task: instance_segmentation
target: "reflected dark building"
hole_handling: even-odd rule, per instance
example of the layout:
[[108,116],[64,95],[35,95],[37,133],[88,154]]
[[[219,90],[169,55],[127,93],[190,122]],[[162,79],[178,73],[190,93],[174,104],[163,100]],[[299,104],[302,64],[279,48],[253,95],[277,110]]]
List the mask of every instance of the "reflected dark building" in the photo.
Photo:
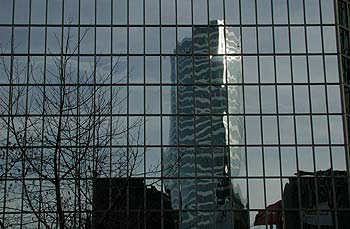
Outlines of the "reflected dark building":
[[[229,147],[230,142],[242,143],[242,118],[238,117],[229,119],[224,115],[228,113],[228,102],[232,112],[238,114],[241,107],[240,101],[241,93],[237,88],[227,88],[227,80],[232,83],[241,81],[240,56],[227,57],[224,55],[218,56],[214,54],[223,54],[228,50],[232,53],[240,53],[240,42],[234,34],[223,28],[223,21],[217,20],[210,23],[212,27],[194,28],[192,37],[186,37],[179,43],[176,52],[182,54],[171,59],[172,65],[172,79],[173,83],[177,82],[181,85],[172,88],[171,102],[172,106],[172,113],[178,116],[172,116],[171,123],[169,145],[182,145],[177,148],[169,148],[164,161],[170,169],[172,164],[177,165],[178,169],[171,168],[165,175],[185,177],[185,179],[170,180],[165,184],[171,193],[173,208],[180,209],[180,228],[190,228],[194,227],[203,228],[231,228],[236,224],[240,224],[240,228],[246,228],[243,222],[247,222],[247,217],[235,216],[230,209],[234,206],[243,210],[244,204],[238,193],[235,193],[229,177],[239,173],[242,155],[239,148]],[[190,53],[201,54],[210,53],[214,55],[191,57]]]
[[[319,171],[315,173],[309,172],[299,171],[296,177],[289,178],[289,183],[286,184],[284,188],[283,202],[285,210],[284,220],[285,228],[288,229],[298,229],[296,228],[314,229],[318,228],[325,229],[337,228],[342,229],[349,228],[350,222],[350,215],[348,211],[345,210],[349,208],[349,185],[346,171],[337,171],[327,170],[325,171]],[[333,210],[337,208],[337,212]]]
[[170,211],[162,213],[159,209],[162,207],[169,210],[171,209],[171,201],[169,195],[160,191],[153,185],[146,187],[144,178],[97,178],[93,180],[93,192],[92,207],[93,205],[91,216],[87,223],[87,228],[96,229],[118,228],[122,229],[126,228],[135,229],[155,229],[162,228],[162,224],[166,228],[173,229],[177,229],[177,216],[175,212]]

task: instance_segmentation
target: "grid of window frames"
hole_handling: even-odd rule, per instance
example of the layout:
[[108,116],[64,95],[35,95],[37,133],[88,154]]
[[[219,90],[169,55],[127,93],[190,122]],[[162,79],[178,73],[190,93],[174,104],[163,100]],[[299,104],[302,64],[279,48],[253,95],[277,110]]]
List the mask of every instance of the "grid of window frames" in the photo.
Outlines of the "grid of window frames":
[[[308,228],[312,225],[330,225],[334,228],[344,228],[349,224],[348,158],[345,152],[342,100],[339,64],[348,66],[348,21],[349,5],[348,1],[317,0],[37,0],[1,0],[0,5],[0,39],[1,57],[0,80],[0,154],[0,222],[7,228],[55,228],[63,223],[71,229],[100,225],[124,228],[133,227],[131,221],[143,222],[141,228],[172,228],[267,228],[270,224],[282,225],[286,228]],[[93,187],[96,179],[110,178],[101,189],[105,189],[108,197],[101,216],[94,197],[100,190]],[[113,181],[121,180],[119,193],[126,193],[126,208],[114,209],[118,202],[114,198]],[[132,200],[141,194],[141,220],[133,218]],[[131,184],[135,178],[143,181],[142,191],[136,194],[124,181]],[[337,39],[342,41],[343,56],[338,54]],[[112,220],[119,214],[123,215],[128,223]],[[59,120],[67,120],[65,127],[59,131]],[[278,214],[280,220],[271,219],[268,213]],[[348,72],[345,66],[344,79],[346,85]],[[340,25],[336,26],[339,11]],[[60,141],[58,132],[64,135]]]

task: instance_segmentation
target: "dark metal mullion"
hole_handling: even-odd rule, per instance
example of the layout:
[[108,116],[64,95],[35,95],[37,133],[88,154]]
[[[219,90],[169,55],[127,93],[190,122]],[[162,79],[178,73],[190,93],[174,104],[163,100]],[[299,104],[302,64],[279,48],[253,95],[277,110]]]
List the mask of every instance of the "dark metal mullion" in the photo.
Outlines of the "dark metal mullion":
[[[79,97],[80,99],[80,86],[79,88],[80,82],[80,47],[81,41],[80,43],[81,38],[80,34],[81,30],[80,26],[81,18],[81,0],[78,0],[78,43],[78,47],[77,51],[78,55],[77,60],[77,83],[78,85],[76,91],[77,89],[77,125],[79,125],[80,121],[80,105],[79,107],[80,102]],[[78,192],[78,209],[79,214],[78,219],[78,225],[81,226],[82,224],[82,220],[81,213],[82,215],[81,202],[81,186],[80,182],[81,182],[80,172],[81,166],[79,162],[76,169],[79,170],[77,182],[79,183],[75,185],[79,187],[74,191]],[[76,140],[80,147],[80,128],[77,128],[77,138]],[[76,220],[74,220],[74,225],[75,227]],[[80,155],[80,152],[79,148],[77,151],[78,151]],[[86,187],[88,187],[87,181],[86,183]],[[90,216],[86,215],[87,219]],[[77,203],[75,203],[75,209],[77,204]],[[88,190],[86,190],[86,193],[88,193]],[[76,198],[76,193],[75,195],[75,200]]]
[[96,26],[97,22],[97,0],[94,0],[94,20],[93,29],[94,33],[93,50],[93,93],[92,97],[93,107],[92,122],[93,126],[92,135],[92,146],[93,144],[92,153],[92,157],[93,163],[92,161],[93,167],[93,174],[98,174],[97,168],[98,150],[96,153],[96,81],[97,61],[96,57],[97,49],[97,34],[96,36],[97,28]]
[[[182,148],[180,148],[180,139],[179,135],[180,135],[179,129],[181,115],[180,117],[179,112],[179,60],[178,62],[179,56],[179,46],[178,35],[177,14],[177,0],[175,3],[175,25],[176,41],[174,62],[176,62],[176,92],[175,90],[176,96],[176,126],[177,140],[176,144],[177,156],[178,169],[177,167],[177,178],[180,178],[181,163],[183,162],[181,158],[180,157],[180,153],[182,150]],[[179,179],[177,184],[178,194],[177,199],[178,197],[179,205],[179,212],[180,212],[178,221],[181,223],[182,221],[182,212],[183,208],[182,203],[182,199],[181,191],[182,181],[183,180]]]
[[[260,116],[259,114],[260,128],[260,136],[261,144],[265,143],[264,142],[263,129],[263,125],[262,104],[261,94],[260,75],[260,60],[259,55],[260,57],[259,42],[259,36],[258,15],[258,9],[257,0],[255,0],[255,22],[256,26],[255,29],[256,33],[256,37],[257,53],[256,52],[257,58],[257,63],[258,83],[259,106],[259,110]],[[268,213],[266,208],[267,206],[267,196],[266,185],[265,162],[264,164],[265,159],[265,155],[264,151],[265,147],[261,146],[260,149],[261,149],[262,157],[262,162],[261,160],[263,171],[262,177],[263,185],[263,190],[265,211],[265,223],[266,223],[265,227],[267,228],[268,222],[268,217],[269,213]]]
[[[244,146],[245,162],[246,172],[245,170],[246,175],[246,179],[247,197],[247,201],[248,211],[250,210],[250,200],[249,187],[248,168],[248,162],[247,151],[248,149],[247,144],[246,125],[246,119],[245,100],[245,91],[244,72],[244,66],[243,49],[244,45],[245,45],[242,38],[242,1],[245,1],[243,0],[239,0],[239,24],[240,34],[242,42],[241,47],[241,55],[242,53],[241,60],[241,72],[242,80],[241,78],[242,86],[242,91],[243,111],[243,120],[244,140]],[[248,212],[248,220],[249,226],[250,224],[250,215]]]
[[[109,187],[108,187],[110,191],[109,194],[109,203],[113,203],[112,190],[112,180],[113,156],[112,152],[113,148],[113,105],[113,100],[118,98],[113,98],[113,74],[116,66],[114,65],[112,52],[113,54],[113,0],[109,0],[110,2],[110,14],[111,12],[110,19],[110,70],[110,86],[109,84],[110,90],[110,95],[109,99],[110,99],[109,103],[110,108],[109,115],[110,115],[109,120],[109,168]],[[120,119],[119,116],[118,119]]]
[[[30,70],[29,71],[30,65],[30,55],[29,57],[30,51],[30,43],[31,25],[30,27],[31,21],[31,0],[29,0],[28,19],[27,17],[28,22],[28,26],[27,45],[27,53],[26,74],[26,83],[27,85],[25,86],[26,90],[25,95],[25,116],[24,127],[25,125],[23,137],[24,137],[24,147],[28,146],[27,145],[27,134],[29,113],[28,109],[29,97],[29,85],[28,87],[29,82],[29,78]],[[26,177],[25,166],[25,158],[23,154],[22,157],[22,164],[22,181],[21,202],[21,208],[20,223],[20,227],[23,227],[23,221],[24,215],[23,217],[24,207],[25,191],[26,187],[25,180],[26,182],[25,175]]]
[[[283,175],[283,171],[282,167],[283,163],[282,164],[281,143],[280,119],[281,113],[280,115],[279,111],[278,100],[279,102],[278,95],[278,90],[277,75],[276,55],[275,34],[274,11],[274,6],[273,1],[271,7],[273,34],[273,53],[274,73],[274,80],[275,86],[274,84],[275,92],[275,100],[277,124],[278,144],[279,167],[279,168],[281,183],[281,193],[283,198],[283,178],[282,180]],[[285,216],[285,210],[286,210],[284,206],[283,199],[282,200],[282,215]],[[290,38],[290,34],[288,34],[289,38],[289,44],[291,40]],[[287,5],[287,11],[289,11],[289,5]],[[286,54],[290,56],[290,53]],[[284,225],[285,227],[285,221],[284,223],[283,227]],[[289,22],[289,17],[288,20]]]
[[[248,177],[250,178],[257,179],[261,179],[262,177],[263,176],[255,175],[253,176],[233,176],[230,178],[235,179],[235,178],[240,179],[244,179]],[[272,176],[266,176],[266,178],[273,179],[283,178],[287,179],[291,178],[295,178],[295,176],[290,175],[282,176],[274,175]],[[84,177],[82,177],[81,180],[86,181],[91,181],[95,178],[89,177],[90,178]],[[42,179],[40,178],[32,178],[28,177],[26,180],[36,181]],[[75,178],[65,178],[61,180],[68,181],[75,181]],[[182,176],[179,178],[184,179],[193,179],[193,178],[186,176]],[[18,179],[16,178],[8,178],[8,181],[18,181]],[[213,177],[211,176],[204,176],[202,178],[206,179],[210,179]],[[338,178],[347,178],[347,176],[345,175],[339,175]],[[150,179],[155,179],[158,177],[154,176],[149,176]],[[349,206],[348,208],[344,208],[338,209],[338,211],[346,209],[348,209],[350,210]],[[226,178],[226,176],[218,176],[218,178]],[[169,177],[169,179],[177,179],[177,177]],[[293,209],[298,210],[297,208],[287,208],[289,209]],[[309,209],[309,210],[311,209],[305,207],[301,209]],[[325,177],[331,178],[331,176],[322,176]],[[259,210],[261,210],[260,207]],[[39,212],[37,211],[36,211],[34,212]]]
[[[160,174],[161,178],[160,181],[161,189],[160,187],[161,193],[165,193],[165,191],[163,187],[164,181],[164,154],[165,148],[163,145],[163,140],[164,142],[163,135],[163,98],[162,94],[163,90],[162,79],[162,59],[160,55],[159,60],[159,69],[158,69],[160,77],[159,81],[160,83],[160,146],[161,144],[160,150],[161,154],[160,163]],[[158,4],[159,10],[158,8],[159,18],[159,52],[161,55],[162,51],[162,35],[161,4],[161,0],[158,0]],[[161,229],[164,229],[164,218],[165,220],[164,211],[164,197],[162,194],[161,199],[161,213],[160,211],[161,217]]]
[[[243,144],[201,144],[201,146],[206,147],[214,146],[219,147],[223,147],[227,146],[234,147],[242,147],[245,145]],[[280,145],[276,144],[249,144],[249,147],[258,147],[262,146],[267,147],[276,147]],[[297,145],[295,144],[280,144],[281,147],[294,147]],[[197,145],[193,144],[181,144],[183,145],[179,145],[179,147],[184,147],[188,146],[190,147],[194,147]],[[313,144],[317,147],[327,147],[331,145],[327,144]],[[296,146],[305,147],[310,147],[314,146],[311,144],[299,144]],[[29,148],[33,149],[40,148],[42,147],[41,145],[36,145],[38,146],[27,146],[27,148]],[[160,147],[160,144],[148,144],[149,147]],[[333,144],[330,146],[340,147],[344,147],[344,144]],[[120,147],[120,145],[112,145],[112,148],[116,148]],[[96,147],[97,148],[105,148],[107,147],[90,146],[90,148]],[[54,147],[47,147],[43,146],[44,149],[51,149]],[[80,148],[77,146],[71,146],[68,148]],[[7,147],[5,146],[0,146],[0,149],[4,149]],[[138,146],[143,146],[143,144],[141,145],[134,145],[135,147]],[[175,145],[163,145],[166,146],[177,146]],[[68,147],[62,146],[61,146],[62,149]],[[15,148],[19,148],[17,147],[12,147]]]
[[[28,86],[26,85],[33,86],[58,86],[61,84],[53,83],[45,83],[47,84],[39,83],[28,83],[30,84],[22,83],[14,83],[13,86]],[[260,83],[262,84],[254,83],[245,83],[245,85],[254,86],[261,86],[259,85],[268,86],[282,86],[280,85],[290,86],[291,83]],[[219,86],[222,84],[218,83],[212,82],[212,84],[206,83],[197,83],[193,84],[183,83],[179,83],[180,86],[189,86],[194,85],[203,86],[207,86],[212,85]],[[113,83],[112,86],[126,86],[129,84],[125,83]],[[242,83],[226,83],[230,86],[242,86]],[[67,83],[66,86],[81,86],[81,84],[77,83]],[[141,86],[144,84],[140,83],[131,83],[128,85],[133,86]],[[110,86],[110,84],[97,83],[96,86]],[[159,86],[159,84],[157,83],[147,83],[148,86]],[[174,86],[177,84],[169,83],[163,83],[164,86]],[[305,86],[308,84],[306,83],[293,83],[293,85],[298,85]],[[331,83],[327,83],[327,85],[333,85],[337,86],[341,85],[339,83],[335,83],[329,82]],[[322,86],[325,84],[323,83],[310,83],[310,85],[317,85]],[[91,83],[91,84],[87,83],[82,85],[84,86],[92,86],[95,84]],[[0,82],[0,86],[9,86],[9,84],[1,84]],[[327,114],[324,112],[319,112],[317,113],[313,113],[316,114]],[[280,115],[287,114],[293,114],[291,113],[283,113]],[[16,114],[18,115],[13,115],[16,116],[21,116],[21,114]],[[36,114],[32,114],[33,116],[38,115]],[[274,113],[269,113],[266,115],[272,114]],[[338,113],[342,115],[342,112]],[[296,115],[297,115],[301,113],[296,113]],[[1,116],[6,116],[4,115],[0,115]],[[308,113],[304,113],[302,114],[306,114]],[[335,114],[337,113],[333,113],[331,114]]]
[[[178,24],[178,26],[185,27],[202,27],[205,25],[203,24]],[[71,23],[73,24],[67,24],[64,26],[69,27],[79,27],[77,26],[85,27],[89,27],[92,25],[90,24],[81,24],[81,25]],[[315,24],[294,24],[292,25],[298,27],[309,26],[321,26],[321,24],[313,23]],[[29,24],[21,23],[17,23],[12,25],[15,27],[27,27],[28,25]],[[112,25],[105,23],[100,23],[102,24],[97,24],[96,27],[109,27]],[[114,24],[111,26],[116,27],[126,27],[129,25],[125,24]],[[61,26],[61,24],[57,24],[51,23],[46,26],[51,27],[57,27]],[[159,25],[157,24],[147,24],[144,26],[149,27],[159,27]],[[39,24],[33,24],[30,26],[35,27],[42,27],[46,25],[42,24],[38,23]],[[240,25],[238,24],[226,24],[226,26],[233,27],[240,27]],[[259,24],[259,27],[271,27],[271,24]],[[163,24],[162,27],[174,27],[174,25],[170,23],[171,24]],[[12,24],[10,24],[0,23],[0,27],[7,27]],[[245,27],[254,27],[257,25],[255,24],[244,24]],[[326,23],[322,25],[325,26],[333,26],[336,24],[332,23]],[[132,26],[135,27],[143,27],[143,25],[141,24],[136,24]],[[288,24],[279,23],[278,26],[288,26]],[[346,28],[344,29],[348,30],[350,29]],[[341,26],[343,25],[338,25]]]
[[[340,31],[341,31],[338,12],[339,12],[339,4],[338,6],[339,1],[338,0],[334,0],[334,11],[336,27],[337,39],[337,49],[338,55],[337,53],[339,78],[341,96],[343,124],[344,141],[345,147],[344,146],[346,165],[346,170],[348,175],[349,173],[350,168],[349,147],[349,127],[347,109],[347,103],[346,105],[347,100],[345,95],[346,93],[345,86],[346,88],[346,79],[343,78],[344,74],[343,62],[342,45],[340,37]],[[350,197],[350,178],[349,176],[347,180],[348,186],[347,185],[348,190],[348,194]],[[350,204],[350,200],[349,198],[348,204]]]
[[[212,0],[207,0],[207,21],[208,25],[207,30],[208,43],[209,65],[208,63],[209,75],[209,104],[210,116],[209,114],[210,120],[210,134],[211,144],[213,141],[213,123],[212,100],[213,102],[212,93],[212,88],[213,84],[212,79],[212,70],[211,68],[213,59],[215,62],[214,58],[210,58],[213,53],[212,54],[211,45],[211,35],[212,29],[213,29],[217,30],[218,36],[218,41],[217,45],[219,45],[220,41],[219,39],[220,35],[220,29],[219,24],[217,19],[215,23],[212,27],[210,17],[211,12],[210,9],[210,1]],[[212,200],[216,199],[215,198],[214,193],[216,193],[215,190],[215,185],[214,180],[217,181],[217,179],[214,174],[215,164],[214,156],[215,152],[214,150],[215,146],[211,145],[210,148],[212,165],[212,169],[211,173],[212,175],[211,182],[214,183],[212,192],[213,192]],[[214,217],[213,219],[214,225],[214,229],[216,228],[216,222],[215,218],[216,214],[215,209],[216,208],[212,209]],[[196,184],[198,184],[197,166],[196,169]],[[193,72],[195,67],[194,60],[194,58],[192,61],[193,67]],[[192,25],[194,24],[193,15],[193,8],[192,11]],[[197,153],[196,155],[196,167],[197,165]],[[192,53],[194,53],[194,48],[192,48]],[[194,41],[193,39],[192,45],[194,46]],[[220,55],[221,53],[217,52],[216,54]],[[194,85],[194,91],[196,86],[197,85]],[[224,1],[222,0],[218,0],[222,2]],[[197,193],[198,191],[198,187],[196,187],[197,189]],[[194,73],[193,75],[193,80],[194,78]],[[194,84],[196,83],[194,79]],[[194,93],[195,97],[196,99],[196,95]],[[198,202],[197,204],[197,209],[198,207]],[[191,35],[194,36],[194,33]],[[196,113],[196,117],[197,119],[197,115]],[[195,126],[195,130],[196,130],[196,126]],[[197,142],[196,140],[195,145]],[[195,109],[196,111],[196,106]],[[196,125],[196,121],[195,124]],[[195,132],[196,135],[196,131]]]
[[[123,53],[117,54],[119,53],[114,53],[110,54],[106,53],[96,53],[96,55],[93,54],[83,53],[79,55],[86,57],[85,56],[89,57],[93,56],[100,57],[110,57],[110,55],[115,56],[139,56],[141,55],[137,53],[133,53],[127,54]],[[174,56],[177,54],[171,53],[161,54],[161,55],[153,53],[147,53],[149,54],[145,54],[145,56]],[[62,55],[59,53],[49,53],[45,55],[48,56],[60,56]],[[274,55],[279,56],[288,56],[291,54],[283,53],[277,53]],[[308,53],[309,56],[317,56],[322,55],[322,53]],[[304,56],[307,54],[305,53],[293,53],[294,56]],[[208,57],[208,54],[196,53],[196,56]],[[16,53],[16,56],[22,56],[27,57],[27,53]],[[44,56],[44,54],[40,53],[32,53],[31,56]],[[78,55],[79,54],[63,54],[62,56],[66,56],[73,57]],[[245,53],[244,56],[256,56],[256,53]],[[260,53],[261,56],[271,56],[271,53]],[[181,53],[181,56],[192,56],[192,54],[185,53]],[[11,54],[9,53],[3,53],[0,55],[5,56],[11,56]],[[240,56],[240,54],[228,54],[228,56]],[[338,55],[338,53],[334,52],[336,53],[327,53],[327,55]],[[217,54],[213,53],[212,56],[221,56],[221,54]],[[69,28],[71,27],[67,27],[65,24],[65,27]],[[97,25],[96,28],[100,28]],[[193,28],[198,28],[194,26]],[[261,27],[260,24],[259,27]],[[315,27],[317,26],[312,26]]]
[[142,56],[143,60],[143,86],[142,84],[143,92],[143,116],[142,114],[143,122],[143,167],[144,165],[143,172],[144,183],[143,192],[143,224],[144,229],[147,229],[146,206],[146,198],[147,198],[146,194],[147,182],[148,180],[146,179],[147,167],[146,161],[148,148],[147,147],[147,131],[146,127],[147,117],[147,110],[146,106],[147,102],[146,97],[146,85],[145,87],[146,79],[146,70],[145,66],[146,64],[145,60],[146,40],[145,16],[145,1],[147,0],[142,0],[143,14],[142,32],[143,34],[143,52]]
[[[42,133],[41,140],[41,145],[40,166],[40,172],[44,171],[43,170],[44,160],[44,141],[45,129],[44,131],[45,125],[45,106],[46,88],[45,83],[46,85],[46,75],[47,59],[46,55],[47,51],[47,30],[48,10],[48,2],[45,2],[45,28],[44,49],[44,59],[43,80],[43,97],[42,112],[41,117],[42,115],[41,135]],[[39,184],[39,188],[40,198],[42,198],[42,185],[43,181],[40,177]],[[40,201],[39,204],[39,216],[41,215],[42,205],[42,201]],[[39,222],[38,228],[40,229],[41,225]]]
[[[127,169],[126,173],[128,179],[132,172],[133,171],[129,171],[130,169],[129,156],[130,158],[130,134],[131,136],[130,129],[130,116],[129,118],[130,110],[130,90],[129,86],[130,78],[130,67],[129,60],[130,62],[129,53],[130,44],[129,46],[130,34],[130,12],[129,8],[130,6],[129,1],[125,1],[127,2],[127,13],[126,17],[127,23],[127,47],[126,51],[127,63],[127,117],[126,115],[127,123],[127,148],[126,146],[127,154],[127,160],[126,165],[127,163]],[[130,212],[129,200],[130,196],[129,195],[129,185],[127,185],[126,190],[126,220],[129,221],[129,215],[130,217],[129,210]]]
[[[295,105],[295,84],[294,80],[293,63],[293,55],[290,54],[290,65],[291,71],[290,69],[291,77],[292,91],[292,95],[293,123],[294,133],[295,145],[295,149],[296,163],[297,171],[299,171],[299,157],[298,152],[299,152],[297,136],[296,118]],[[299,227],[303,228],[302,218],[303,216],[301,209],[302,209],[301,202],[300,178],[300,177],[297,173],[297,182],[298,202],[298,211],[300,223]],[[291,37],[290,15],[290,9],[289,4],[291,0],[287,0],[288,26],[289,51],[290,53],[292,52]],[[283,181],[281,184],[282,195],[283,197]],[[284,203],[284,201],[282,201],[282,205],[284,209],[285,208]],[[285,217],[285,211],[283,211],[283,217]],[[284,221],[284,226],[286,226],[285,223]]]
[[[193,15],[193,0],[191,0],[191,26],[190,24],[191,32],[191,51],[190,55],[191,59],[192,77],[192,81],[190,85],[192,86],[193,105],[192,116],[193,122],[193,126],[194,132],[193,130],[194,142],[194,167],[195,173],[194,171],[195,187],[195,221],[194,223],[196,227],[198,223],[197,221],[198,219],[198,174],[197,167],[198,169],[197,160],[197,150],[198,150],[196,145],[197,141],[196,126],[196,94],[194,70],[194,36]],[[176,23],[179,27],[177,17],[178,19],[178,14],[177,12],[179,11],[178,6],[178,0],[174,0],[176,1],[176,10],[177,8],[176,17]],[[209,10],[207,7],[207,15]],[[207,0],[206,3],[207,5],[209,0]],[[181,42],[183,41],[178,41]]]
[[[62,6],[61,13],[61,39],[60,56],[60,69],[61,67],[59,74],[62,74],[60,77],[60,86],[65,88],[66,86],[67,85],[62,85],[62,78],[64,78],[64,83],[66,83],[65,79],[66,75],[63,75],[63,62],[66,53],[64,53],[65,49],[64,48],[64,10],[64,4],[65,0],[62,0],[62,3],[61,8]],[[59,178],[59,174],[61,162],[60,161],[61,155],[59,152],[58,156],[57,167],[57,172]],[[65,212],[62,205],[63,217]],[[60,223],[58,221],[58,225],[56,221],[56,226],[57,228]],[[56,215],[60,214],[56,209]],[[60,102],[61,104],[62,100],[60,97]],[[59,180],[55,182],[60,182],[60,180]],[[61,189],[61,186],[59,186],[59,189]],[[59,216],[57,216],[57,219],[59,219]],[[68,37],[67,39],[67,44],[68,42]],[[58,146],[61,147],[61,144]],[[53,159],[56,160],[56,158]],[[58,191],[61,192],[61,190]]]
[[[308,82],[309,108],[311,113],[310,118],[311,131],[312,143],[313,163],[315,176],[313,177],[314,181],[315,189],[316,202],[317,210],[317,215],[319,215],[319,206],[318,199],[319,201],[318,194],[317,182],[316,165],[316,156],[314,142],[315,137],[314,136],[313,120],[311,95],[310,76],[309,56],[308,46],[307,27],[308,26],[304,25],[304,37],[306,53],[307,59],[306,58],[307,74]],[[307,0],[303,0],[304,23],[306,23],[306,8],[305,1]],[[320,229],[320,227],[318,224],[318,229]]]
[[[335,228],[338,228],[337,205],[336,200],[335,179],[334,180],[333,166],[333,160],[332,153],[331,138],[329,110],[328,95],[328,88],[326,74],[325,55],[326,54],[322,55],[323,70],[324,78],[324,85],[326,105],[327,120],[328,126],[327,124],[328,137],[330,161],[331,174],[332,186],[332,198],[334,214],[335,226]],[[320,26],[321,37],[321,41],[322,53],[325,53],[323,30],[323,26]],[[323,21],[322,18],[322,13],[321,0],[319,0],[320,24],[321,22],[321,25]]]
[[[231,144],[230,143],[230,124],[229,119],[230,121],[229,110],[229,101],[228,96],[229,98],[228,76],[228,72],[227,51],[227,45],[228,47],[227,40],[228,38],[226,32],[227,32],[226,21],[226,0],[223,0],[223,10],[224,28],[223,26],[224,46],[225,50],[224,51],[224,62],[224,66],[226,66],[224,74],[226,78],[222,78],[225,83],[224,88],[225,86],[225,100],[226,104],[225,109],[226,111],[227,133],[228,134],[224,136],[227,138],[227,145]],[[225,166],[229,167],[228,168],[228,174],[229,184],[233,186],[232,182],[231,181],[231,154],[230,147],[225,145],[224,150],[224,158],[227,154],[227,165],[224,165],[224,172],[226,172],[225,170]],[[230,211],[233,207],[233,204],[234,188],[230,188],[229,192],[230,194]],[[233,226],[234,224],[234,215],[233,213],[229,213],[230,217],[229,221]],[[224,122],[225,115],[223,115],[223,120]]]

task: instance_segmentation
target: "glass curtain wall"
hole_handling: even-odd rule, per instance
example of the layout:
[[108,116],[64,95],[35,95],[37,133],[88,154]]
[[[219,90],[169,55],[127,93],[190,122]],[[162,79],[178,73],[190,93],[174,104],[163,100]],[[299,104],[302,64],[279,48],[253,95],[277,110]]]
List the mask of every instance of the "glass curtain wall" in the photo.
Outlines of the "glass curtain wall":
[[350,223],[347,141],[345,115],[348,106],[347,79],[349,2],[342,0],[36,0],[0,0],[0,226],[6,228],[211,228],[219,229],[272,228],[347,228]]

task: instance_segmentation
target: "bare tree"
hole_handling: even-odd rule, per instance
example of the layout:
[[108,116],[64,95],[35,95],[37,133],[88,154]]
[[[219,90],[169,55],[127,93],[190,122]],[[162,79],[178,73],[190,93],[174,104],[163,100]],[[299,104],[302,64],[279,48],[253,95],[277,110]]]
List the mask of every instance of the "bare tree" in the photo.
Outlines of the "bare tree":
[[[21,211],[21,216],[29,219],[2,218],[0,225],[4,227],[20,226],[24,228],[26,223],[46,228],[53,228],[56,224],[61,229],[65,228],[82,227],[93,205],[91,189],[93,179],[100,177],[119,177],[128,178],[132,177],[142,163],[143,155],[136,148],[128,147],[111,147],[121,140],[128,139],[128,145],[138,142],[141,137],[140,133],[143,120],[139,119],[128,122],[120,116],[126,97],[116,81],[112,87],[112,78],[117,71],[120,63],[118,60],[107,68],[96,56],[93,62],[77,69],[77,62],[79,46],[86,33],[83,34],[78,42],[73,42],[71,31],[68,27],[64,36],[60,37],[56,36],[61,48],[60,55],[49,55],[52,59],[52,67],[39,68],[29,57],[25,64],[21,63],[12,55],[9,62],[2,54],[1,59],[2,70],[8,82],[8,86],[3,86],[0,91],[0,141],[7,146],[1,149],[0,181],[1,189],[5,193],[0,197],[3,204],[3,209],[10,212]],[[111,210],[118,201],[114,201],[111,205]],[[102,220],[108,217],[108,212]]]

